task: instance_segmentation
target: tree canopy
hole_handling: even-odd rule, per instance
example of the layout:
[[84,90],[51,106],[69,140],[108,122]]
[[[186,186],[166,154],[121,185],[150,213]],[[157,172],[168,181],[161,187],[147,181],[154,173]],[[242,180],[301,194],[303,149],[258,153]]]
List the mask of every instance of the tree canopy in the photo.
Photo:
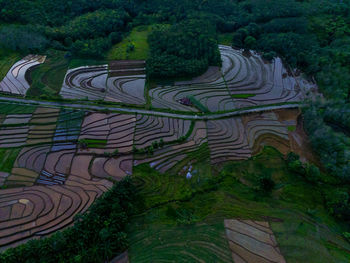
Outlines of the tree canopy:
[[216,66],[220,65],[221,60],[215,33],[215,29],[209,22],[195,19],[188,19],[168,27],[162,27],[156,30],[151,33],[148,40],[150,45],[150,55],[147,64],[147,68],[148,76],[152,77],[161,78],[192,76],[200,74],[207,69],[209,65]]

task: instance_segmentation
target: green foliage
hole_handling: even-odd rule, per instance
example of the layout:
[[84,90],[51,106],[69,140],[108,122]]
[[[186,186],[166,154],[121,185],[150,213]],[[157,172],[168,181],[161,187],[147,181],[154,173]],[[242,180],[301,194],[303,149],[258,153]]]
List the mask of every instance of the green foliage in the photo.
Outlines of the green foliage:
[[125,231],[125,227],[128,221],[128,218],[133,209],[132,204],[135,199],[135,190],[131,178],[125,178],[124,180],[115,184],[111,190],[107,192],[92,205],[87,212],[82,215],[77,216],[74,226],[41,240],[32,240],[15,248],[10,248],[0,255],[0,261],[5,263],[30,262],[45,262],[49,263],[64,262],[92,262],[102,262],[109,261],[115,256],[123,252],[127,248],[128,244]]
[[6,49],[0,48],[0,79],[2,80],[6,75],[12,66],[14,64],[19,60],[21,59],[20,53],[9,50]]
[[0,171],[10,173],[12,169],[14,163],[17,157],[17,156],[21,150],[21,148],[16,148],[6,149],[2,148],[1,150],[0,148]]
[[251,49],[255,48],[256,44],[256,39],[252,36],[247,36],[244,41],[244,46],[249,47],[247,48]]
[[80,139],[78,142],[81,148],[104,148],[106,146],[107,142],[107,140],[103,139]]
[[188,98],[194,106],[202,112],[204,113],[208,113],[209,111],[204,105],[193,96],[191,95],[192,96],[188,96]]
[[302,163],[299,159],[300,157],[296,154],[292,152],[290,152],[287,156],[287,166],[290,171],[294,173],[302,176],[309,182],[314,184],[320,182],[322,179],[320,170],[316,165],[308,163]]
[[348,221],[350,220],[350,211],[349,196],[348,192],[345,191],[340,189],[335,189],[325,192],[325,194],[326,206],[329,212],[336,217],[340,219],[342,219]]
[[305,121],[304,123],[306,130],[310,136],[311,142],[314,148],[320,157],[323,164],[328,171],[333,175],[346,181],[350,181],[350,153],[348,150],[350,146],[350,141],[346,134],[338,132],[326,124],[323,118],[324,111],[318,109],[321,105],[315,103],[310,105],[309,109],[307,109],[304,115]]
[[[124,38],[121,42],[113,46],[107,55],[107,58],[111,60],[122,60],[126,59],[139,60],[143,60],[147,59],[148,54],[149,50],[149,47],[147,39],[149,34],[151,30],[151,26],[143,27],[145,26],[134,27],[128,36]],[[135,46],[132,51],[127,52],[129,45]]]
[[275,183],[272,179],[271,176],[266,175],[261,177],[260,177],[258,182],[258,186],[257,190],[260,191],[265,194],[270,194],[275,187]]
[[[306,258],[312,263],[347,262],[348,256],[346,251],[350,245],[342,241],[342,234],[347,228],[335,223],[334,219],[327,214],[320,191],[322,187],[313,185],[289,172],[282,155],[272,148],[265,148],[263,153],[249,160],[238,162],[227,163],[221,172],[212,174],[209,170],[215,171],[215,167],[211,166],[204,160],[193,167],[199,171],[189,180],[183,175],[169,173],[161,174],[146,165],[135,166],[134,173],[135,179],[138,183],[138,190],[140,194],[138,212],[131,219],[128,231],[130,246],[128,250],[131,261],[142,261],[147,258],[151,261],[166,261],[170,257],[179,262],[184,261],[184,256],[190,262],[199,260],[218,262],[232,262],[223,226],[223,220],[229,218],[235,218],[257,220],[270,220],[272,229],[282,252],[288,262],[302,262]],[[276,185],[272,191],[271,195],[262,195],[256,191],[256,183],[263,175],[270,175]],[[187,253],[193,255],[187,257]]]
[[189,19],[168,28],[155,29],[149,36],[148,40],[150,47],[150,54],[147,63],[147,72],[149,77],[156,78],[168,78],[194,76],[206,70],[209,65],[219,65],[221,61],[215,34],[215,28],[207,21],[193,19]]
[[102,58],[105,56],[105,52],[109,49],[111,48],[112,44],[110,39],[108,38],[96,38],[94,39],[82,40],[78,40],[73,43],[71,47],[71,50],[74,55],[84,57],[89,57]]
[[30,105],[21,105],[16,103],[0,102],[0,114],[29,114],[33,113],[36,109],[38,107]]
[[349,242],[350,242],[350,233],[348,232],[344,232],[343,235],[345,239]]
[[25,95],[28,97],[37,97],[45,95],[49,98],[57,98],[58,95],[62,87],[63,80],[68,68],[68,60],[64,58],[64,52],[60,51],[53,50],[49,50],[47,53],[47,57],[44,63],[33,69],[30,73],[32,83],[30,88]]
[[9,25],[7,26],[2,26],[0,29],[0,47],[17,51],[25,52],[39,52],[44,50],[49,44],[49,42],[44,35],[39,33],[33,28],[26,26],[21,26]]
[[65,25],[57,29],[47,32],[50,36],[52,33],[52,37],[57,40],[70,38],[72,40],[82,39],[97,38],[108,36],[111,32],[120,32],[125,30],[125,23],[127,23],[129,19],[126,12],[122,12],[118,10],[96,10],[98,11],[87,13],[77,17]]

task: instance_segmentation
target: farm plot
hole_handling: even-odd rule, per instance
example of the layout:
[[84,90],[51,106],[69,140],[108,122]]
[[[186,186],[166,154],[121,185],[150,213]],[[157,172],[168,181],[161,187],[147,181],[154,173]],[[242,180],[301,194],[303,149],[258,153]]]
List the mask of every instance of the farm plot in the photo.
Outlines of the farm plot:
[[29,123],[30,127],[29,130],[26,144],[27,144],[50,143],[55,132],[57,119],[59,115],[59,109],[47,108],[43,108],[39,107],[33,114],[31,119]]
[[79,139],[82,145],[79,150],[79,153],[95,153],[99,154],[110,153],[114,153],[117,149],[119,153],[126,153],[131,152],[133,144],[133,137],[136,119],[134,115],[118,114],[90,113],[88,113],[85,117],[83,122]]
[[80,133],[80,130],[83,119],[85,112],[83,111],[79,111],[64,109],[62,109],[59,116],[55,133],[53,137],[53,140],[54,144],[57,144],[57,147],[62,146],[63,143],[71,144],[73,142],[77,140]]
[[285,110],[274,112],[266,112],[255,114],[244,115],[240,117],[218,120],[214,120],[208,121],[208,143],[211,155],[211,161],[213,164],[220,163],[230,160],[241,160],[248,159],[250,156],[258,154],[264,146],[271,146],[277,149],[284,154],[288,154],[293,148],[293,151],[300,149],[298,147],[300,140],[303,141],[304,135],[299,131],[290,131],[289,129],[297,125],[296,119],[299,113],[294,110]]
[[60,94],[63,98],[70,99],[80,99],[99,100],[103,100],[105,96],[106,92],[106,83],[108,75],[108,65],[103,65],[101,66],[85,66],[73,69],[68,70],[64,80],[62,88]]
[[173,167],[180,162],[186,159],[188,155],[200,149],[201,146],[207,144],[207,136],[206,123],[202,121],[196,121],[190,135],[185,140],[174,145],[166,145],[158,149],[154,150],[154,152],[151,156],[148,154],[139,154],[135,155],[134,165],[138,165],[144,163],[149,163],[150,166],[163,173]]
[[242,117],[249,144],[253,154],[260,152],[263,146],[267,145],[272,146],[279,150],[281,153],[286,154],[290,151],[290,145],[289,138],[288,125],[285,124],[279,121],[275,113],[273,112],[267,112],[265,113],[246,115]]
[[201,222],[196,224],[186,225],[179,224],[175,226],[164,224],[140,224],[136,226],[141,229],[133,230],[130,236],[130,243],[129,256],[131,262],[140,262],[144,263],[151,262],[204,262],[231,263],[232,259],[222,224],[209,224]]
[[213,164],[222,162],[230,160],[240,160],[249,158],[251,155],[251,151],[245,131],[245,128],[240,117],[235,118],[220,120],[208,121],[208,142],[211,154],[211,161]]
[[75,215],[84,212],[91,204],[95,199],[112,186],[111,182],[104,180],[87,181],[76,177],[67,181],[65,185],[58,185],[46,187],[44,186],[33,186],[29,187],[8,189],[0,191],[0,246],[5,247],[27,240],[29,238],[44,236],[49,234],[71,224]]
[[[119,180],[127,174],[131,174],[133,158],[131,153],[135,121],[134,115],[109,114],[105,115],[97,113],[86,114],[82,111],[64,110],[60,111],[38,108],[30,118],[21,116],[30,124],[45,125],[55,120],[56,128],[52,134],[52,141],[28,145],[19,150],[19,153],[10,172],[3,171],[0,175],[0,183],[11,187],[11,189],[0,190],[0,247],[5,247],[17,244],[28,239],[47,235],[73,223],[73,219],[76,214],[84,212],[92,203],[98,197],[112,186],[112,182],[103,178],[110,177]],[[108,131],[103,151],[108,152],[117,149],[121,152],[114,157],[104,154],[94,153],[88,148],[82,149],[79,141],[82,137],[87,140],[104,135],[104,128]],[[102,128],[102,133],[98,128],[104,121],[107,126]],[[22,123],[18,121],[14,123]]]
[[59,113],[59,109],[45,108],[38,107],[32,114],[9,114],[5,116],[3,121],[0,127],[0,148],[9,148],[20,147],[26,145],[42,143],[47,143],[51,142],[56,126],[57,118]]
[[121,102],[131,104],[143,105],[145,102],[144,91],[146,78],[145,71],[145,61],[115,61],[110,63],[109,68],[110,72],[109,77],[107,81],[107,93],[104,101]]
[[5,77],[0,83],[0,91],[8,93],[21,95],[25,95],[30,86],[27,80],[26,74],[29,69],[37,65],[44,63],[46,57],[38,55],[28,55],[13,65]]
[[221,53],[223,62],[221,71],[231,95],[234,99],[235,107],[237,108],[286,102],[302,101],[303,97],[301,90],[297,82],[284,66],[280,58],[275,58],[272,63],[267,63],[262,59],[260,55],[252,51],[250,52],[249,56],[244,55],[242,50],[234,50],[233,48],[226,46],[220,46]]
[[81,67],[69,70],[66,75],[64,81],[60,94],[64,98],[73,99],[103,100],[113,102],[119,102],[129,104],[137,104],[141,105],[145,103],[144,93],[145,83],[145,61],[114,61],[109,64],[111,65],[93,66],[89,66]]
[[271,230],[268,222],[264,222],[248,220],[239,220],[234,219],[230,220],[225,220],[224,222],[226,230],[226,233],[232,253],[233,262],[238,262],[254,263],[258,262],[271,263],[284,263],[286,262],[278,247],[276,240],[272,231]]
[[31,114],[10,114],[5,117],[3,122],[0,126],[0,148],[6,148],[19,147],[25,145],[27,138],[29,130],[29,122],[31,118]]
[[40,173],[40,175],[36,183],[38,184],[49,185],[64,184],[70,174],[72,162],[77,150],[77,140],[80,132],[80,128],[84,115],[84,111],[62,110],[60,113],[56,130],[53,137],[53,144],[49,148],[49,153],[46,154],[45,162]]
[[134,146],[137,148],[145,148],[150,146],[155,143],[159,143],[161,139],[165,143],[169,143],[178,140],[182,137],[186,136],[190,130],[191,126],[191,121],[187,120],[169,118],[165,117],[159,117],[147,115],[142,115],[138,114],[136,120],[136,124],[134,140]]
[[93,154],[94,158],[91,160],[91,174],[94,176],[103,178],[112,177],[118,180],[127,175],[132,173],[132,164],[133,158],[131,152],[132,152],[134,132],[136,119],[134,115],[116,114],[111,114],[94,113],[86,115],[83,122],[79,139],[80,148],[78,150],[78,154]]
[[216,67],[211,67],[203,75],[188,81],[180,81],[176,82],[172,85],[161,85],[150,90],[149,93],[153,107],[160,108],[196,112],[197,109],[180,103],[181,99],[187,98],[192,96],[211,112],[224,111],[247,107],[287,102],[295,102],[300,101],[304,98],[303,93],[298,83],[283,65],[281,58],[275,58],[272,63],[268,63],[263,60],[260,55],[252,51],[248,56],[240,50],[236,50],[228,46],[223,46],[219,46],[223,63],[221,69]]
[[233,101],[229,93],[223,78],[222,78],[220,70],[218,67],[210,67],[203,75],[188,81],[183,81],[175,82],[174,85],[160,86],[150,90],[149,93],[153,106],[159,108],[197,112],[196,108],[184,105],[179,102],[182,99],[192,96],[211,112],[230,110],[234,108]]
[[10,175],[6,181],[6,185],[14,187],[15,186],[29,186],[34,185],[38,177],[43,168],[45,163],[46,157],[50,150],[50,145],[42,145],[38,146],[24,147],[19,153],[11,171]]

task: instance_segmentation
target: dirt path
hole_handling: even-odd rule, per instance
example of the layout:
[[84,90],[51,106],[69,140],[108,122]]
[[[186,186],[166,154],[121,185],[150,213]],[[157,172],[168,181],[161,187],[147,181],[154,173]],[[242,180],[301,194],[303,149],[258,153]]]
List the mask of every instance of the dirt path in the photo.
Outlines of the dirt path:
[[164,112],[153,110],[147,110],[132,108],[121,107],[105,106],[101,106],[85,104],[62,102],[54,102],[35,100],[31,100],[18,98],[0,97],[0,102],[8,102],[23,105],[23,104],[32,105],[37,105],[43,107],[54,107],[91,110],[102,111],[100,110],[118,111],[116,112],[135,114],[135,113],[173,118],[195,120],[212,120],[242,115],[247,114],[280,109],[289,109],[298,108],[302,106],[300,103],[293,103],[282,105],[270,105],[258,107],[247,109],[241,109],[234,111],[222,113],[215,114],[205,114],[201,115],[189,114],[172,113]]

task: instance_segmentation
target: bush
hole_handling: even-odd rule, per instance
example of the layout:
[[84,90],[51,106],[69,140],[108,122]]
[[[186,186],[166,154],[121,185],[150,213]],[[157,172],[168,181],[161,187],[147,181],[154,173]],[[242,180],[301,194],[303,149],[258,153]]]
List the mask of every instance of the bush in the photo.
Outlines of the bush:
[[109,38],[95,38],[97,39],[82,40],[78,40],[73,43],[71,47],[71,52],[75,55],[83,57],[87,57],[102,58],[104,57],[105,51],[111,48],[112,44]]
[[336,217],[340,219],[346,220],[350,220],[350,210],[349,199],[349,195],[346,191],[336,189],[338,190],[331,191],[327,191],[325,194],[326,207],[331,214]]
[[32,28],[23,26],[16,26],[10,25],[12,26],[4,26],[0,28],[0,47],[6,48],[8,49],[26,52],[30,52],[34,51],[35,52],[42,51],[48,46],[49,42],[44,35],[36,32]]
[[258,191],[259,191],[265,194],[270,194],[275,187],[275,183],[272,179],[271,176],[265,176],[267,175],[260,177],[258,181]]
[[306,171],[301,161],[299,160],[294,160],[296,161],[289,162],[288,165],[288,169],[294,173],[296,173],[303,176],[306,174]]
[[344,232],[343,235],[345,239],[349,242],[350,242],[350,233],[348,232]]
[[321,177],[321,173],[318,167],[313,164],[307,164],[305,169],[306,173],[306,180],[310,182],[315,183],[319,181]]

